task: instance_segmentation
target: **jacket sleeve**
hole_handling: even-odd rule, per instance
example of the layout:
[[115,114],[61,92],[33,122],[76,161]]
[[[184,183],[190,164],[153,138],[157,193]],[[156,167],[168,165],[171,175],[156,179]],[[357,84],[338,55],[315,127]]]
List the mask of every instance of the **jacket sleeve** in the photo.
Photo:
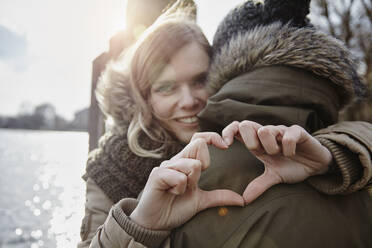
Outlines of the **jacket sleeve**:
[[129,216],[137,205],[138,201],[135,199],[123,199],[113,206],[113,203],[92,179],[88,178],[87,183],[87,189],[85,209],[85,216],[81,228],[81,235],[82,241],[78,244],[78,248],[93,247],[98,247],[102,248],[107,247],[126,247],[131,248],[154,247],[169,247],[169,231],[158,231],[145,229],[130,220]]
[[333,156],[333,160],[332,171],[324,175],[311,177],[307,180],[313,187],[322,192],[328,194],[347,194],[361,189],[371,185],[372,169],[371,159],[372,151],[372,124],[365,122],[353,121],[355,122],[341,122],[318,131],[313,134],[319,141],[323,145],[329,149]]

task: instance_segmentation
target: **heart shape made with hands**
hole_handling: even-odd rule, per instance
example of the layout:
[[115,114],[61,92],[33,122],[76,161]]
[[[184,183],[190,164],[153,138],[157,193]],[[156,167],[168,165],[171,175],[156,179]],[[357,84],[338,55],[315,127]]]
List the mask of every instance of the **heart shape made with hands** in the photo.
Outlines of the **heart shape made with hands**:
[[[170,230],[184,223],[197,213],[207,208],[219,206],[242,206],[251,202],[272,186],[279,183],[293,183],[302,181],[312,175],[324,173],[333,159],[330,152],[302,128],[298,126],[287,127],[283,126],[263,126],[254,122],[245,121],[243,122],[233,122],[224,129],[221,136],[215,132],[196,133],[189,144],[179,153],[169,160],[164,161],[159,167],[155,167],[151,173],[145,187],[141,198],[137,206],[130,216],[133,221],[146,228],[157,230]],[[198,184],[201,172],[210,166],[210,157],[208,145],[212,145],[222,149],[227,149],[232,144],[234,137],[241,141],[258,159],[262,161],[265,167],[264,173],[249,183],[242,196],[231,190],[221,189],[206,191],[200,189]]]
[[[203,132],[194,134],[192,140],[201,139],[205,140],[206,144],[213,145],[221,149],[227,149],[233,142],[234,138],[242,142],[251,153],[264,164],[264,173],[256,178],[248,184],[242,196],[246,204],[250,203],[261,195],[272,186],[281,183],[294,183],[301,182],[311,176],[325,173],[332,161],[332,156],[329,150],[323,146],[302,127],[295,125],[288,127],[282,125],[276,126],[264,126],[252,121],[246,121],[240,122],[234,121],[222,131],[222,136],[213,132]],[[191,150],[192,153],[181,152],[175,156],[189,156],[198,159],[207,160],[209,166],[209,151],[206,149],[201,150]]]

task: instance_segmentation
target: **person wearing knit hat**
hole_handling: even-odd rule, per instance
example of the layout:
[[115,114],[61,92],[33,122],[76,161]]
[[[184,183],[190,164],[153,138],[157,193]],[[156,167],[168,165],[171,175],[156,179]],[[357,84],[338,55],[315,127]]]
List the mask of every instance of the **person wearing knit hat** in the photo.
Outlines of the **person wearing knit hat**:
[[[177,174],[160,174],[165,169],[186,170],[187,166],[173,161],[199,160],[200,164],[191,166],[192,172],[183,171],[192,178],[192,182],[187,182],[187,188],[198,188],[197,184],[201,164],[208,164],[209,154],[204,141],[199,139],[194,140],[183,150],[152,173],[142,196],[140,206],[136,200],[125,197],[136,197],[151,168],[160,164],[160,160],[138,156],[124,143],[128,140],[124,127],[135,113],[132,96],[127,88],[119,88],[123,75],[111,72],[107,74],[116,88],[102,88],[112,93],[112,98],[102,95],[104,113],[114,118],[116,125],[111,133],[104,136],[99,149],[90,154],[85,178],[87,182],[87,196],[86,213],[82,228],[83,241],[78,247],[87,247],[92,239],[91,247],[157,247],[163,242],[162,246],[169,247],[171,239],[164,239],[171,234],[169,230],[149,229],[137,222],[139,209],[145,204],[151,216],[139,216],[148,224],[155,218],[158,226],[162,226],[167,219],[154,217],[160,213],[167,212],[168,208],[158,209],[159,205],[168,203],[164,198],[156,198],[165,182],[173,181]],[[289,99],[285,106],[275,106],[274,99],[292,98],[300,91],[295,87],[281,98],[271,92],[267,94],[262,89],[250,92],[253,96],[261,94],[268,108],[248,109],[243,105],[251,100],[254,106],[256,100],[249,95],[249,100],[243,100],[250,89],[249,87],[236,93],[232,81],[250,69],[240,59],[232,66],[227,66],[234,58],[229,52],[231,47],[226,47],[224,41],[235,46],[232,41],[250,29],[243,25],[239,27],[240,17],[247,18],[241,6],[247,10],[256,23],[263,23],[270,26],[270,20],[279,20],[275,16],[284,15],[281,6],[291,10],[290,1],[271,1],[278,8],[269,8],[266,4],[270,1],[253,1],[242,5],[232,11],[233,19],[239,17],[236,21],[224,21],[221,25],[229,23],[230,27],[220,29],[222,42],[214,42],[215,55],[209,75],[210,81],[210,92],[217,92],[208,102],[207,108],[200,114],[203,126],[208,130],[218,131],[233,121],[253,120],[265,125],[270,124],[300,125],[310,132],[326,127],[336,119],[334,111],[327,108],[328,103],[331,109],[339,103],[335,101],[321,100],[314,111],[311,107],[313,103],[309,97],[302,102]],[[261,223],[255,221],[262,218],[262,211],[257,211],[250,221],[246,217],[262,207],[262,201],[273,203],[277,196],[296,195],[307,204],[309,195],[324,198],[321,194],[303,184],[290,186],[281,185],[270,190],[254,203],[243,208],[219,208],[203,212],[184,225],[174,230],[170,236],[174,247],[221,247],[224,242],[226,247],[237,247],[239,243],[258,244],[263,238],[265,245],[284,233],[278,232],[272,237],[270,232],[263,233]],[[210,157],[212,166],[201,175],[199,186],[206,190],[220,188],[225,188],[242,194],[248,182],[262,173],[262,164],[241,145],[235,142],[224,154],[212,148]],[[364,156],[368,156],[368,151],[360,151],[361,142],[346,140],[351,134],[344,138],[334,132],[348,130],[348,125],[343,124],[337,129],[322,129],[322,133],[318,134],[318,140],[333,153],[334,163],[339,167],[335,173],[342,172],[342,176],[337,174],[328,175],[323,178],[312,177],[316,181],[312,184],[324,193],[338,194],[356,190],[364,187],[370,177],[368,170],[360,175],[359,159],[350,152],[351,148],[341,149],[333,137],[352,145]],[[197,212],[206,207],[217,206],[222,203],[209,200],[186,214],[182,211],[193,205],[193,201],[188,201],[181,205],[174,203],[167,205],[176,208],[172,211],[176,221],[171,226],[178,226]],[[329,85],[327,80],[320,80],[319,84],[314,83],[311,75],[303,74],[299,66],[296,76],[320,92],[317,96],[321,98],[321,93],[332,96],[332,86],[323,88],[322,84]],[[283,206],[285,201],[289,201],[286,211],[294,210],[294,216],[299,215],[297,199],[283,197],[283,201],[266,208],[275,211]],[[140,139],[142,148],[154,151],[161,142],[155,142],[149,138],[146,133],[141,133]],[[244,198],[235,194],[236,200],[228,202],[242,206]],[[175,143],[165,155],[172,155],[179,146]],[[230,125],[235,130],[233,134],[240,132],[244,139],[245,130]],[[289,216],[281,212],[276,221],[280,222]],[[293,23],[292,27],[311,26],[306,19],[301,26]],[[249,229],[256,223],[260,229],[258,233]],[[181,186],[170,190],[175,194],[182,192]],[[220,52],[226,52],[226,62],[219,56]],[[267,89],[272,87],[270,79],[265,79]],[[178,8],[171,8],[166,14],[172,15]],[[293,77],[291,68],[282,69]],[[260,19],[261,14],[267,14],[268,19]],[[314,155],[305,150],[311,160]],[[101,226],[96,232],[95,226],[98,222]],[[161,25],[164,20],[159,19],[156,24]],[[307,109],[296,109],[298,104]],[[319,214],[320,209],[315,207],[315,214]],[[351,130],[355,130],[356,124],[351,124]],[[298,14],[297,10],[292,12],[294,17]],[[268,15],[267,10],[277,14]],[[148,116],[143,116],[145,125]],[[137,169],[136,165],[142,165],[141,170]],[[311,203],[304,211],[312,208]],[[359,130],[365,130],[362,123]],[[255,25],[251,22],[252,29],[256,29]],[[226,71],[217,71],[226,67]],[[119,104],[115,106],[115,98]],[[291,87],[283,84],[286,89]],[[251,243],[252,239],[259,242]],[[255,11],[261,11],[259,16]],[[305,86],[304,94],[308,92]],[[273,229],[279,229],[274,224]],[[249,239],[244,240],[245,234]],[[234,65],[240,70],[235,70]],[[288,80],[282,77],[282,81]]]
[[[306,17],[309,12],[309,0],[290,1],[286,0],[246,1],[229,12],[218,27],[213,40],[213,55],[208,77],[208,86],[211,94],[204,109],[199,115],[203,130],[221,130],[228,124],[243,143],[234,142],[226,152],[211,148],[210,153],[212,166],[202,174],[198,186],[209,191],[219,186],[242,194],[247,205],[243,208],[230,207],[205,210],[183,225],[172,231],[172,247],[372,247],[372,239],[368,231],[372,228],[372,198],[370,193],[361,187],[371,184],[371,178],[365,174],[362,178],[357,179],[358,173],[349,165],[354,164],[362,150],[369,149],[369,155],[360,160],[364,169],[371,166],[371,124],[358,122],[337,123],[339,111],[355,97],[362,97],[365,89],[362,78],[358,76],[354,59],[346,47],[339,41],[315,29]],[[280,166],[272,155],[281,153],[280,147],[288,141],[283,134],[287,129],[281,125],[303,128],[312,134],[332,152],[334,161],[347,181],[332,180],[333,173],[310,177],[306,183],[298,183],[287,177],[276,173]],[[264,143],[252,144],[256,140],[269,135],[279,141],[276,148],[269,149]],[[339,133],[349,134],[351,139],[360,141],[358,148],[346,140],[340,141]],[[343,193],[360,190],[344,196],[332,196],[319,193],[338,194],[347,188]],[[260,125],[274,125],[262,129]],[[245,145],[250,149],[251,153],[247,152]],[[277,184],[284,182],[297,184]],[[308,185],[314,186],[318,191]]]

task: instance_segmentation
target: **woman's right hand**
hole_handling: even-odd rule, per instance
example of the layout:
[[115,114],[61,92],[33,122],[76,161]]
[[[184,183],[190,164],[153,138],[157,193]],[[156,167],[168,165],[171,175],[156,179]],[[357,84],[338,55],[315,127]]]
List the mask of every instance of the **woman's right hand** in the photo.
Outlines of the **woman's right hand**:
[[213,143],[213,140],[207,140],[203,138],[196,138],[191,141],[182,151],[171,159],[162,163],[160,167],[154,168],[150,175],[145,187],[139,203],[132,213],[130,217],[136,223],[146,228],[156,230],[170,230],[181,225],[191,218],[199,212],[207,208],[225,205],[244,206],[244,201],[241,195],[229,190],[219,190],[207,191],[201,190],[198,186],[198,182],[202,171],[208,168],[210,159],[207,143]]

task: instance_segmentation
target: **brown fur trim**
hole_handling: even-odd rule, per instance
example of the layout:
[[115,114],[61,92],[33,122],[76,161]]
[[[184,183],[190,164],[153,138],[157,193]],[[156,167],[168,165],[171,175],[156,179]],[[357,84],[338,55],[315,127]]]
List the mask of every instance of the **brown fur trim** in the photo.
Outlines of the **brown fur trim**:
[[355,94],[357,87],[363,87],[362,79],[357,75],[356,69],[356,65],[348,49],[338,40],[328,35],[313,28],[296,28],[278,23],[265,26],[259,26],[252,30],[237,35],[233,37],[223,46],[219,50],[217,54],[214,54],[209,74],[209,91],[213,93],[220,89],[223,85],[233,78],[237,76],[261,67],[273,65],[282,65],[300,68],[308,70],[322,77],[330,79],[337,87],[343,105],[347,104]]
[[129,78],[126,72],[126,69],[122,63],[116,62],[110,62],[102,74],[99,80],[96,91],[95,91],[97,100],[100,108],[106,117],[112,117],[115,123],[115,127],[118,128],[117,131],[122,132],[126,131],[125,129],[121,130],[120,127],[127,127],[132,119],[136,109],[134,101],[132,96],[132,92],[130,88]]

